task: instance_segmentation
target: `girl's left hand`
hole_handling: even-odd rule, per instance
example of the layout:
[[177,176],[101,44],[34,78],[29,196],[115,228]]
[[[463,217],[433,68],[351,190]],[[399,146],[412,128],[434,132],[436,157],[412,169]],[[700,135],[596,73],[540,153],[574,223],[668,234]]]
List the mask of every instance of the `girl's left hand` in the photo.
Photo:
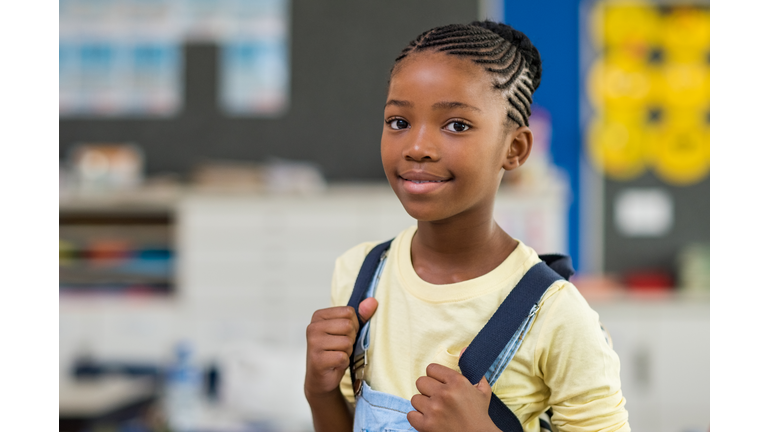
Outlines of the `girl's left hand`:
[[449,368],[432,362],[426,369],[427,375],[417,379],[416,386],[420,393],[413,396],[410,402],[417,411],[412,411],[407,414],[408,421],[418,432],[475,431],[495,431],[499,430],[489,417],[488,412],[492,391],[485,377],[476,385],[471,384],[468,379],[459,373]]

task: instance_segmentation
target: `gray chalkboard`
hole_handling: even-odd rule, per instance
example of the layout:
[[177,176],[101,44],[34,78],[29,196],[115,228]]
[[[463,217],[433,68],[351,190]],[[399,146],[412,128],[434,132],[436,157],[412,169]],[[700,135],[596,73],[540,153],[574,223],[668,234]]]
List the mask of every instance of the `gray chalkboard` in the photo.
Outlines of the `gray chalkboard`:
[[66,157],[68,149],[78,142],[135,142],[144,149],[149,174],[168,171],[186,174],[199,162],[209,159],[260,161],[273,157],[317,162],[329,180],[356,180],[385,179],[380,165],[379,146],[388,73],[397,54],[408,42],[427,29],[438,25],[471,22],[477,18],[479,2],[459,0],[392,0],[382,1],[336,0],[332,1],[292,0],[290,48],[291,61],[290,107],[286,114],[278,118],[239,118],[226,116],[218,106],[217,83],[218,78],[217,63],[219,48],[215,45],[185,45],[184,107],[177,117],[166,119],[116,118],[112,119],[61,118],[59,123],[60,157]]
[[[604,189],[604,261],[604,267],[606,272],[621,274],[625,272],[651,269],[667,271],[674,276],[677,272],[677,256],[684,247],[692,243],[710,244],[710,176],[695,184],[687,186],[674,186],[664,183],[651,173],[647,173],[631,182],[618,182],[606,179]],[[622,234],[615,225],[614,203],[618,195],[627,188],[657,188],[665,190],[671,197],[673,204],[673,223],[669,232],[661,237],[633,237]]]

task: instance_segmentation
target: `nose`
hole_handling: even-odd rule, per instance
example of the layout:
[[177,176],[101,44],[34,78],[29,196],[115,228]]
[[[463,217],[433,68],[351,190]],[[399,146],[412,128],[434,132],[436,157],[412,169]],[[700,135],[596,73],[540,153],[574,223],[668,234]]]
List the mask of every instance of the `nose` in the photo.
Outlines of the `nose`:
[[433,136],[426,126],[420,128],[416,134],[412,134],[412,139],[408,142],[403,151],[403,156],[406,160],[418,162],[431,161],[435,161],[439,160],[439,150],[437,144],[438,137]]

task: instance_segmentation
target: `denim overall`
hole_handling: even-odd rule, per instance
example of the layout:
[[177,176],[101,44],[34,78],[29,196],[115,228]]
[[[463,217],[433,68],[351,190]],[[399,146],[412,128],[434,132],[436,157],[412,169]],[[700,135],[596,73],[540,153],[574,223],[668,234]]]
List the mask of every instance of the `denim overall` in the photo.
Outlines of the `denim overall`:
[[[381,431],[388,432],[411,431],[415,430],[407,420],[407,413],[414,410],[409,400],[372,389],[364,380],[364,372],[367,361],[367,352],[370,346],[370,320],[363,327],[355,347],[353,358],[358,366],[357,371],[362,369],[363,373],[356,372],[352,380],[359,379],[353,386],[357,393],[353,432],[366,432]],[[492,387],[518,350],[525,336],[528,332],[539,307],[535,304],[523,322],[485,374],[485,378]],[[386,260],[386,251],[379,263],[364,298],[373,296]]]

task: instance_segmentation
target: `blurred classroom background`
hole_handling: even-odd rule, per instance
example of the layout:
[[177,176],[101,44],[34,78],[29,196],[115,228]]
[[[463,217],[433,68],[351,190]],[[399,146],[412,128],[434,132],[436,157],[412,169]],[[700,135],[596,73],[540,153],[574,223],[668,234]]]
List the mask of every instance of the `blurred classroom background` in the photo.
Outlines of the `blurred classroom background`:
[[522,169],[505,179],[497,198],[496,218],[503,228],[541,253],[567,252],[578,270],[574,282],[600,316],[622,361],[622,384],[634,432],[704,432],[709,423],[709,3],[691,0],[663,1],[552,0],[547,2],[499,0],[340,1],[280,0],[59,0],[59,48],[60,121],[59,412],[61,431],[192,432],[311,431],[311,418],[303,394],[305,328],[314,310],[328,306],[334,258],[361,241],[386,240],[413,223],[388,187],[380,165],[379,144],[388,73],[398,51],[423,30],[439,25],[488,18],[501,20],[526,33],[542,53],[543,75],[530,124],[536,138],[533,155]]

